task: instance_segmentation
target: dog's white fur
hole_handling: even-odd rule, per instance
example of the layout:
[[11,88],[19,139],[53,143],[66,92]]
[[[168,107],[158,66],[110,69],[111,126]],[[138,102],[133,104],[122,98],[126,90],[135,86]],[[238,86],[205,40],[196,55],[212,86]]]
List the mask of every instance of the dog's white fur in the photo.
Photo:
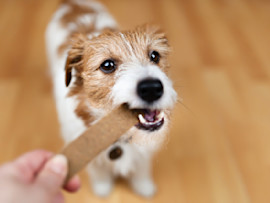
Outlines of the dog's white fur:
[[[164,139],[168,126],[168,122],[165,122],[161,129],[151,132],[139,130],[135,127],[131,129],[116,143],[103,152],[89,164],[88,171],[94,192],[98,195],[105,196],[109,194],[112,188],[115,177],[120,176],[128,178],[133,189],[139,194],[148,197],[152,196],[156,190],[155,184],[153,182],[151,172],[151,160],[153,152],[157,150]],[[62,135],[66,142],[72,141],[85,131],[87,128],[84,123],[75,113],[75,109],[78,103],[76,97],[67,97],[68,93],[74,82],[74,76],[69,87],[65,87],[65,70],[64,70],[68,49],[59,57],[57,49],[64,43],[70,32],[76,30],[76,23],[79,22],[89,26],[94,20],[96,24],[96,30],[88,35],[89,41],[93,37],[99,35],[99,31],[106,27],[112,28],[116,28],[116,23],[103,6],[96,2],[90,1],[77,0],[77,3],[86,7],[90,7],[98,12],[98,15],[94,17],[90,14],[85,14],[74,20],[74,24],[69,24],[68,28],[64,28],[60,23],[60,18],[70,9],[67,5],[63,5],[57,10],[48,26],[46,34],[47,51],[54,87],[54,93],[61,129]],[[132,53],[132,48],[129,41],[125,39],[125,35],[120,34],[130,51],[131,55],[129,62],[121,65],[122,71],[116,74],[115,79],[115,84],[112,88],[110,96],[113,102],[113,107],[123,103],[127,103],[133,108],[168,109],[173,107],[176,99],[176,93],[173,88],[172,83],[163,71],[158,66],[151,64],[141,64],[139,60]],[[160,100],[150,107],[140,100],[136,93],[136,86],[139,81],[148,77],[153,77],[161,80],[164,87],[164,95]],[[120,146],[124,152],[120,159],[112,161],[108,158],[108,153],[115,145]],[[108,112],[103,109],[94,107],[88,104],[91,114],[95,116],[96,121],[104,116]],[[131,135],[135,143],[129,142]],[[169,120],[166,115],[165,121]],[[73,69],[73,75],[75,74]]]

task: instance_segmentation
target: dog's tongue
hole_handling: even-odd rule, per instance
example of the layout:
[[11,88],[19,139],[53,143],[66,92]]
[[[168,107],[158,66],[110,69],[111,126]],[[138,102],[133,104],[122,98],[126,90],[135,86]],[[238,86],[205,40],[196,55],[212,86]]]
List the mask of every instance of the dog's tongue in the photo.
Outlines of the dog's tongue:
[[149,122],[154,122],[156,119],[157,111],[155,110],[152,111],[148,109],[146,111],[145,109],[145,113],[144,118]]

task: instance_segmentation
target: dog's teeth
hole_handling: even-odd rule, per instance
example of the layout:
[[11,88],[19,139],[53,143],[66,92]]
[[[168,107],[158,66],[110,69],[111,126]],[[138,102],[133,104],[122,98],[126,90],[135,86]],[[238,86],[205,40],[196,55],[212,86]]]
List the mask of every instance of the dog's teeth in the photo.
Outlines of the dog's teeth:
[[160,118],[156,121],[150,124],[156,124],[160,122],[163,118],[164,117]]
[[145,124],[143,125],[149,126],[154,125],[160,122],[164,117],[164,112],[162,112],[158,115],[158,119],[156,121],[152,122],[147,121],[143,116],[144,115],[140,114],[138,116],[140,123]]
[[139,117],[140,122],[144,124],[147,124],[147,122],[144,118],[142,114],[139,114],[138,119]]
[[165,114],[163,113],[165,112],[161,112],[158,116],[158,119],[152,124],[157,124],[158,123],[163,119]]
[[162,111],[158,116],[158,120],[162,120],[160,119],[164,118],[164,112]]

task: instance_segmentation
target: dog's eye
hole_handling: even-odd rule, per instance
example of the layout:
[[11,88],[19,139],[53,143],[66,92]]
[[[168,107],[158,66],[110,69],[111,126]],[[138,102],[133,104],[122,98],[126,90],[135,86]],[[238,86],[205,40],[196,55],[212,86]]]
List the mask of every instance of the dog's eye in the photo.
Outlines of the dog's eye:
[[150,60],[155,63],[158,64],[160,60],[160,54],[156,51],[152,51],[150,54]]
[[105,60],[100,66],[100,70],[105,73],[108,74],[114,72],[116,68],[116,65],[114,61],[110,59],[109,60]]

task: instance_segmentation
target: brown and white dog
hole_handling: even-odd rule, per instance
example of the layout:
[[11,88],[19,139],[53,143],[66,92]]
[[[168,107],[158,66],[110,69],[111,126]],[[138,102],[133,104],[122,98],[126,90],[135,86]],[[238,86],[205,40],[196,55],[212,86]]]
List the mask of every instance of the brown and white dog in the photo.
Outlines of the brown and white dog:
[[169,47],[165,34],[155,27],[146,25],[127,31],[119,31],[114,20],[102,5],[95,1],[81,0],[65,0],[54,15],[48,26],[46,34],[47,52],[54,85],[54,93],[61,127],[62,135],[66,142],[70,142],[81,134],[90,126],[120,104],[127,104],[130,109],[137,109],[143,112],[138,118],[138,124],[133,127],[116,142],[97,157],[88,165],[88,171],[94,192],[98,195],[105,196],[109,194],[112,188],[115,177],[120,176],[127,178],[135,192],[143,196],[150,197],[155,193],[156,189],[151,176],[151,159],[153,154],[160,146],[166,137],[170,114],[177,97],[176,93],[173,88],[171,80],[167,76]]

